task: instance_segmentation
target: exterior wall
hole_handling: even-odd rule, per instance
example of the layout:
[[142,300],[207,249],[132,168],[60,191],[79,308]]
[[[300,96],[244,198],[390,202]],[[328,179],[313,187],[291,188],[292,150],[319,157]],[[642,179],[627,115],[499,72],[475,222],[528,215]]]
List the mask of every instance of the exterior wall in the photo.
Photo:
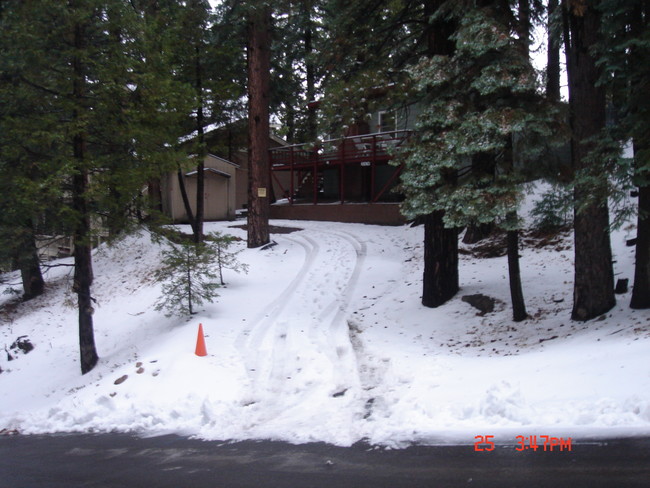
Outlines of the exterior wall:
[[[236,192],[238,165],[229,162],[211,155],[207,155],[204,161],[205,169],[205,184],[204,201],[205,221],[235,219],[236,201]],[[184,223],[188,221],[184,206],[176,173],[170,173],[163,180],[161,186],[163,197],[163,212],[170,217],[174,223]],[[185,176],[185,185],[192,210],[196,211],[196,176]],[[209,171],[208,168],[216,170],[229,176]]]
[[321,204],[317,205],[309,204],[279,205],[270,205],[270,219],[329,221],[353,223],[360,223],[380,225],[402,225],[407,221],[400,213],[400,205],[396,203],[370,203],[366,204]]

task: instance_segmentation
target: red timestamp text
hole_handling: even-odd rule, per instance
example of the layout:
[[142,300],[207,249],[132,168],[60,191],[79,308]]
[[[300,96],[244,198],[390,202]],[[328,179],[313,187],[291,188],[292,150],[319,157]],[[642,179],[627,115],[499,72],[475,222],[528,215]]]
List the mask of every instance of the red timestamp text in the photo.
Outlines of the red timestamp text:
[[[515,437],[516,441],[516,451],[523,451],[527,450],[538,451],[551,452],[558,451],[572,451],[572,437],[565,438],[546,435],[519,435]],[[474,450],[478,452],[489,452],[495,449],[495,435],[477,435],[474,439]]]

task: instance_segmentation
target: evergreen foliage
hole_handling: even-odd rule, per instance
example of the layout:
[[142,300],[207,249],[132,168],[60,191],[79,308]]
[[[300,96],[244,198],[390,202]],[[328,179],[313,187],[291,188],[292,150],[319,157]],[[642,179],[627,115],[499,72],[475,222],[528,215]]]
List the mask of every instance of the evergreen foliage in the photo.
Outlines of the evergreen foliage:
[[429,94],[426,107],[418,123],[418,131],[406,154],[402,182],[406,198],[403,209],[406,215],[411,218],[437,211],[445,211],[445,224],[450,227],[497,221],[506,228],[518,228],[517,220],[506,219],[507,214],[516,210],[522,194],[522,184],[529,176],[537,161],[541,160],[561,128],[560,109],[545,102],[538,90],[535,73],[517,41],[511,34],[510,26],[490,8],[474,8],[461,13],[458,22],[459,27],[454,36],[457,48],[453,56],[436,56],[424,59],[410,71],[418,91]]
[[[226,59],[212,49],[216,44],[204,16],[197,20],[191,15],[208,2],[148,1],[102,0],[59,2],[51,0],[40,2],[10,0],[2,2],[0,38],[0,95],[3,101],[0,111],[0,142],[3,148],[0,158],[4,210],[0,220],[0,241],[19,244],[6,247],[11,259],[28,270],[33,268],[33,237],[36,230],[53,229],[74,237],[75,272],[74,289],[78,297],[82,373],[91,370],[97,360],[93,337],[91,288],[93,277],[91,250],[96,231],[105,225],[113,235],[123,231],[137,219],[151,214],[144,192],[147,183],[187,162],[187,151],[178,141],[192,130],[186,122],[198,119],[197,98],[204,103],[205,122],[222,117],[234,93],[242,90],[231,69],[215,68],[224,78],[214,76],[198,90],[196,78],[188,78],[189,67],[197,67],[195,54],[208,45],[212,51],[205,65]],[[222,43],[234,52],[231,44]]]
[[174,49],[175,70],[174,75],[175,79],[186,85],[191,96],[188,100],[190,110],[186,115],[187,119],[181,127],[187,127],[192,136],[184,145],[184,150],[194,155],[197,183],[196,199],[193,208],[186,195],[183,169],[187,163],[178,166],[178,176],[186,212],[193,230],[194,240],[200,242],[203,238],[204,204],[204,189],[205,185],[204,160],[207,153],[205,138],[206,127],[210,124],[224,124],[240,113],[239,100],[244,95],[241,65],[237,62],[240,57],[226,36],[225,25],[216,25],[208,0],[194,0],[178,4],[176,15],[171,19],[176,30],[177,43]]
[[232,244],[239,240],[233,236],[217,232],[212,232],[207,235],[205,240],[213,246],[215,250],[215,264],[218,268],[220,284],[225,285],[223,277],[223,269],[229,269],[238,272],[248,273],[248,265],[238,261],[237,256],[241,251],[235,251],[231,250]]
[[551,186],[534,205],[530,213],[533,220],[533,225],[540,230],[555,230],[566,226],[570,224],[572,220],[573,208],[573,190],[571,186],[557,183]]
[[182,316],[194,315],[196,308],[206,302],[212,303],[218,296],[216,291],[220,286],[218,282],[220,277],[214,264],[218,255],[218,248],[213,243],[207,242],[197,243],[187,240],[176,243],[169,241],[169,248],[162,252],[162,268],[156,271],[155,276],[157,280],[162,282],[162,294],[155,306],[156,311],[165,311],[167,316],[177,315]]
[[[602,0],[599,6],[602,14],[601,41],[597,44],[598,62],[602,72],[601,81],[609,92],[609,102],[614,114],[614,122],[608,126],[602,139],[610,141],[610,147],[614,148],[613,154],[609,159],[615,161],[613,177],[622,191],[615,193],[619,201],[623,200],[620,194],[627,195],[630,179],[638,188],[638,204],[636,261],[633,291],[630,306],[634,308],[650,308],[650,84],[650,3],[646,0]],[[634,165],[617,158],[616,150],[631,140],[634,148]],[[630,208],[622,206],[625,211]]]

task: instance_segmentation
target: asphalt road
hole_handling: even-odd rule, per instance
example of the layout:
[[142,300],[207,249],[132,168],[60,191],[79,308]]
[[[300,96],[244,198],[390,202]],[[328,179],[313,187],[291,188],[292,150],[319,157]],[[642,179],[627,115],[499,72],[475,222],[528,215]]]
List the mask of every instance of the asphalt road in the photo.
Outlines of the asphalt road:
[[342,448],[321,444],[292,445],[276,442],[243,442],[235,443],[207,442],[175,436],[143,438],[120,434],[103,435],[0,436],[0,488],[129,488],[133,487],[154,488],[346,488],[487,487],[543,487],[598,488],[650,487],[650,438],[623,439],[572,445],[571,451],[516,450],[517,445],[498,445],[491,451],[476,452],[473,445],[457,446],[415,446],[398,450],[377,449],[363,444]]

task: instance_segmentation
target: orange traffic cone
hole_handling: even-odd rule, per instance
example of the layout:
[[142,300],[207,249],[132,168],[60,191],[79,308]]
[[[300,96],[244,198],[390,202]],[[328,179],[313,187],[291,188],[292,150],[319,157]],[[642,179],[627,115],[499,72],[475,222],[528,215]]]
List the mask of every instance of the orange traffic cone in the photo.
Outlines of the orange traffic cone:
[[199,325],[198,332],[196,348],[195,353],[198,356],[207,356],[207,352],[205,342],[202,324],[200,323]]

